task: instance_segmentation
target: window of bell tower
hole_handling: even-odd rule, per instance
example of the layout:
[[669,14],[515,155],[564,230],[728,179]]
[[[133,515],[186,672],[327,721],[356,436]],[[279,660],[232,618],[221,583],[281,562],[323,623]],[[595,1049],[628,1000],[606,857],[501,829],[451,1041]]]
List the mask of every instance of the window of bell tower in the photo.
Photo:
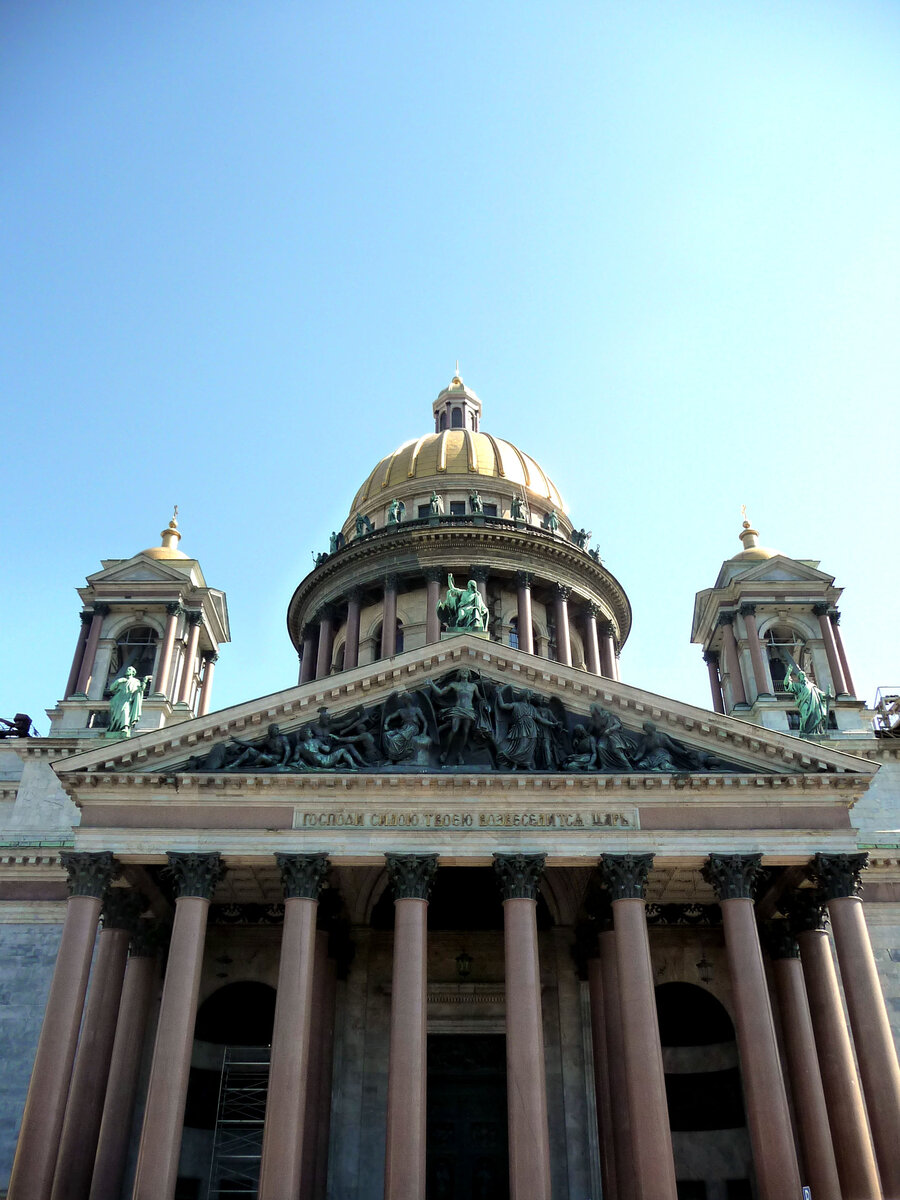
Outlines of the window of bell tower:
[[775,694],[789,695],[785,682],[788,664],[784,656],[785,652],[791,655],[813,683],[816,681],[811,652],[801,635],[791,628],[783,625],[770,628],[765,635],[765,641],[768,662]]
[[131,626],[117,640],[111,655],[106,687],[108,691],[113,681],[130,667],[134,667],[138,678],[153,674],[156,660],[158,635],[152,628],[144,626]]

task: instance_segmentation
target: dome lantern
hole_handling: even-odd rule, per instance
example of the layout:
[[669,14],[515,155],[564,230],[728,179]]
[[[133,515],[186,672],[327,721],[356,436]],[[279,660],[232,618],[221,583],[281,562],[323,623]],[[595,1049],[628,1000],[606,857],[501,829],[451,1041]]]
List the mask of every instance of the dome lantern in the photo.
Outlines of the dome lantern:
[[481,401],[471,389],[467,388],[459,373],[459,364],[457,360],[455,374],[448,385],[440,393],[433,403],[433,411],[435,422],[435,433],[455,429],[479,432],[482,407]]

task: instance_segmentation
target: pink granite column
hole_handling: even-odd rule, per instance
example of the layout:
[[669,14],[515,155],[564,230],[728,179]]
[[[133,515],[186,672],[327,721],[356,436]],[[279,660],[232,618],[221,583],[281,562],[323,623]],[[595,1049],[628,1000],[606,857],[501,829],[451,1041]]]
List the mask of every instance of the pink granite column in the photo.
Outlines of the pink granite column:
[[710,855],[704,873],[714,888],[720,903],[734,1000],[736,1029],[748,1122],[760,1200],[785,1200],[786,1196],[800,1195],[800,1178],[767,983],[757,931],[752,894],[753,884],[761,869],[761,855]]
[[440,643],[440,621],[437,614],[437,606],[440,601],[440,583],[443,576],[442,572],[438,570],[427,570],[426,575],[426,644]]
[[636,1194],[649,1200],[677,1200],[674,1161],[668,1113],[644,900],[646,882],[653,860],[652,854],[603,855],[600,865],[601,875],[611,895],[615,933],[619,997],[623,1036]]
[[551,1200],[549,1135],[542,1017],[541,986],[536,919],[537,896],[546,858],[544,854],[494,854],[494,867],[503,900],[504,924],[508,1130],[509,1149],[510,1200]]
[[473,565],[470,568],[469,578],[474,579],[477,584],[479,592],[484,603],[487,605],[487,582],[489,578],[489,570],[485,567]]
[[819,893],[811,889],[801,889],[791,899],[790,920],[800,951],[838,1172],[844,1200],[881,1200],[882,1191],[854,1056],[843,1008],[829,937],[825,927],[824,905],[819,904]]
[[173,653],[178,622],[179,617],[183,611],[180,603],[175,602],[166,604],[167,620],[157,668],[155,684],[152,690],[156,696],[167,696],[171,682],[170,678]]
[[313,626],[307,625],[303,631],[299,684],[304,684],[312,680],[315,676],[317,635]]
[[197,714],[200,717],[205,716],[209,711],[215,664],[218,660],[218,655],[210,650],[203,653],[204,666],[200,686],[199,702]]
[[383,610],[380,654],[380,658],[390,658],[395,654],[396,646],[397,604],[397,592],[398,580],[396,575],[386,576],[384,583]]
[[362,591],[358,588],[352,588],[348,594],[348,603],[345,642],[344,669],[348,670],[358,666],[360,633],[361,607]]
[[318,637],[318,647],[316,661],[315,674],[316,680],[329,676],[331,672],[333,652],[334,626],[334,615],[331,607],[327,604],[316,614],[319,628]]
[[75,692],[85,652],[88,635],[88,629],[92,620],[92,615],[85,611],[80,614],[80,628],[75,651],[63,698],[66,699]]
[[564,665],[571,666],[572,662],[568,612],[568,599],[571,592],[570,588],[557,584],[555,588],[554,604],[556,627],[557,660]]
[[601,611],[595,604],[589,604],[584,613],[584,640],[586,660],[586,665],[589,672],[596,675],[601,675],[600,656],[597,623],[597,618]]
[[605,1197],[617,1197],[614,1129],[613,1124],[609,1058],[607,1050],[605,1000],[603,989],[603,970],[598,952],[587,958],[587,974],[590,1004],[594,1086],[603,1191]]
[[328,933],[324,930],[316,930],[315,941],[309,1046],[309,1065],[305,1085],[305,1114],[303,1122],[303,1135],[301,1181],[299,1196],[300,1200],[313,1200],[315,1195],[316,1173],[316,1160],[319,1148],[319,1124],[323,1117],[321,1102],[324,1042],[326,977],[328,968]]
[[167,853],[177,892],[176,909],[164,984],[133,1191],[133,1200],[173,1200],[178,1168],[209,904],[223,870],[219,854]]
[[86,1200],[89,1192],[102,1115],[130,936],[144,905],[142,897],[131,889],[110,888],[103,903],[101,932],[98,939],[74,1068],[71,1080],[52,1191],[52,1200]]
[[384,1200],[424,1200],[426,1184],[426,1083],[427,1061],[426,1022],[427,980],[427,915],[428,899],[437,868],[437,855],[387,854],[386,861],[395,903],[395,916],[391,1012]]
[[724,704],[718,666],[718,655],[711,651],[704,654],[704,659],[707,664],[710,684],[713,711],[724,715]]
[[828,662],[835,694],[839,696],[849,694],[848,686],[844,678],[843,667],[838,652],[830,616],[830,606],[826,604],[815,605],[813,610],[818,619],[823,642]]
[[68,873],[69,898],[64,926],[31,1077],[9,1184],[9,1200],[47,1200],[50,1196],[91,963],[102,899],[119,868],[110,852],[78,853],[62,851],[60,858]]
[[607,1058],[609,1066],[609,1088],[612,1106],[611,1112],[612,1118],[617,1190],[611,1193],[610,1200],[637,1200],[632,1134],[628,1103],[627,1074],[622,1026],[615,931],[611,928],[601,932],[598,937],[603,987]]
[[313,1200],[326,1200],[328,1173],[332,1094],[337,964],[330,956],[326,961],[326,967],[323,992],[322,1061],[318,1102],[317,1139]]
[[607,622],[599,634],[599,647],[602,676],[615,680],[618,676],[616,661],[616,649],[613,628],[611,623]]
[[301,1193],[301,1172],[311,1055],[310,1045],[318,897],[330,867],[325,853],[312,854],[277,854],[276,858],[280,867],[285,898],[285,913],[282,940],[259,1188],[259,1200],[295,1200]]
[[728,613],[719,615],[718,623],[723,632],[723,643],[725,663],[731,685],[733,705],[746,705],[747,701],[743,681],[737,645],[734,635],[733,626],[733,614]]
[[517,588],[517,618],[518,648],[526,653],[534,654],[531,584],[534,576],[528,572],[520,571],[516,574]]
[[97,651],[103,620],[110,610],[108,604],[94,604],[90,627],[76,686],[75,693],[80,696],[86,696],[90,683]]
[[195,677],[195,666],[199,639],[200,625],[202,621],[202,611],[188,611],[186,617],[190,629],[187,647],[183,660],[182,673],[178,699],[178,703],[189,704]]
[[741,605],[740,613],[744,621],[751,660],[755,687],[757,697],[767,697],[771,696],[758,630],[755,617],[756,608],[754,604],[745,603]]
[[160,940],[157,928],[152,922],[141,921],[137,932],[132,938],[124,978],[90,1192],[90,1200],[106,1200],[120,1195],[125,1172],[145,1033],[152,1000],[158,984],[157,955]]
[[827,1108],[798,947],[784,920],[769,923],[767,940],[783,1033],[783,1038],[803,1163],[802,1182],[810,1186],[817,1200],[842,1200],[840,1183],[829,1125]]
[[900,1196],[900,1067],[863,911],[860,874],[867,866],[868,854],[817,855],[815,869],[826,899],[843,987],[882,1185],[886,1197]]
[[840,612],[832,610],[830,617],[834,637],[839,659],[842,667],[845,683],[849,694],[854,697],[857,695],[850,670],[840,630]]

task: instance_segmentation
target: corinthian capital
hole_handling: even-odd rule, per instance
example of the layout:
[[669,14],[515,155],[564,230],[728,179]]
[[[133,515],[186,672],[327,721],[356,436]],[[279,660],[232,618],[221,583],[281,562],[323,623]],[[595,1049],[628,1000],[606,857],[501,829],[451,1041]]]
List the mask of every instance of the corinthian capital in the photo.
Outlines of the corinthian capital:
[[645,892],[648,875],[653,863],[653,855],[649,853],[643,854],[605,854],[600,861],[599,868],[602,881],[608,890],[613,901],[623,899],[643,899]]
[[90,897],[102,899],[113,880],[119,873],[120,868],[111,851],[93,853],[86,852],[62,851],[60,855],[61,864],[68,874],[67,882],[69,895],[73,897]]
[[428,900],[433,885],[438,863],[438,856],[434,854],[425,855],[389,853],[385,855],[388,874],[395,901],[405,899],[415,899]]
[[285,898],[301,898],[317,900],[327,877],[330,864],[326,853],[305,854],[284,854],[278,853],[276,858],[281,874]]
[[817,854],[815,858],[814,873],[822,889],[826,900],[859,896],[862,890],[861,872],[868,867],[868,854],[863,852],[854,854]]
[[546,854],[511,854],[507,855],[495,854],[493,865],[503,900],[522,898],[537,900],[540,879],[544,869]]
[[753,899],[753,884],[761,870],[761,854],[737,855],[710,855],[703,869],[703,876],[713,887],[720,901],[742,898]]
[[167,871],[175,881],[177,898],[190,897],[210,900],[217,884],[225,873],[225,868],[218,853],[193,853],[167,852],[168,866]]

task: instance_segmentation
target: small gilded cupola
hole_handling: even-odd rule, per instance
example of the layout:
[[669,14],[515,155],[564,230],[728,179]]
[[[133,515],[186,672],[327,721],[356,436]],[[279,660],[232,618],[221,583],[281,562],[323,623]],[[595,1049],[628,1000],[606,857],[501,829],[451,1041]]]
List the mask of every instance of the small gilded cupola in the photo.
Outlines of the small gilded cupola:
[[457,360],[455,374],[446,388],[441,391],[433,403],[433,410],[436,433],[456,429],[479,432],[482,409],[482,404],[475,392],[466,387],[459,373],[459,364]]

